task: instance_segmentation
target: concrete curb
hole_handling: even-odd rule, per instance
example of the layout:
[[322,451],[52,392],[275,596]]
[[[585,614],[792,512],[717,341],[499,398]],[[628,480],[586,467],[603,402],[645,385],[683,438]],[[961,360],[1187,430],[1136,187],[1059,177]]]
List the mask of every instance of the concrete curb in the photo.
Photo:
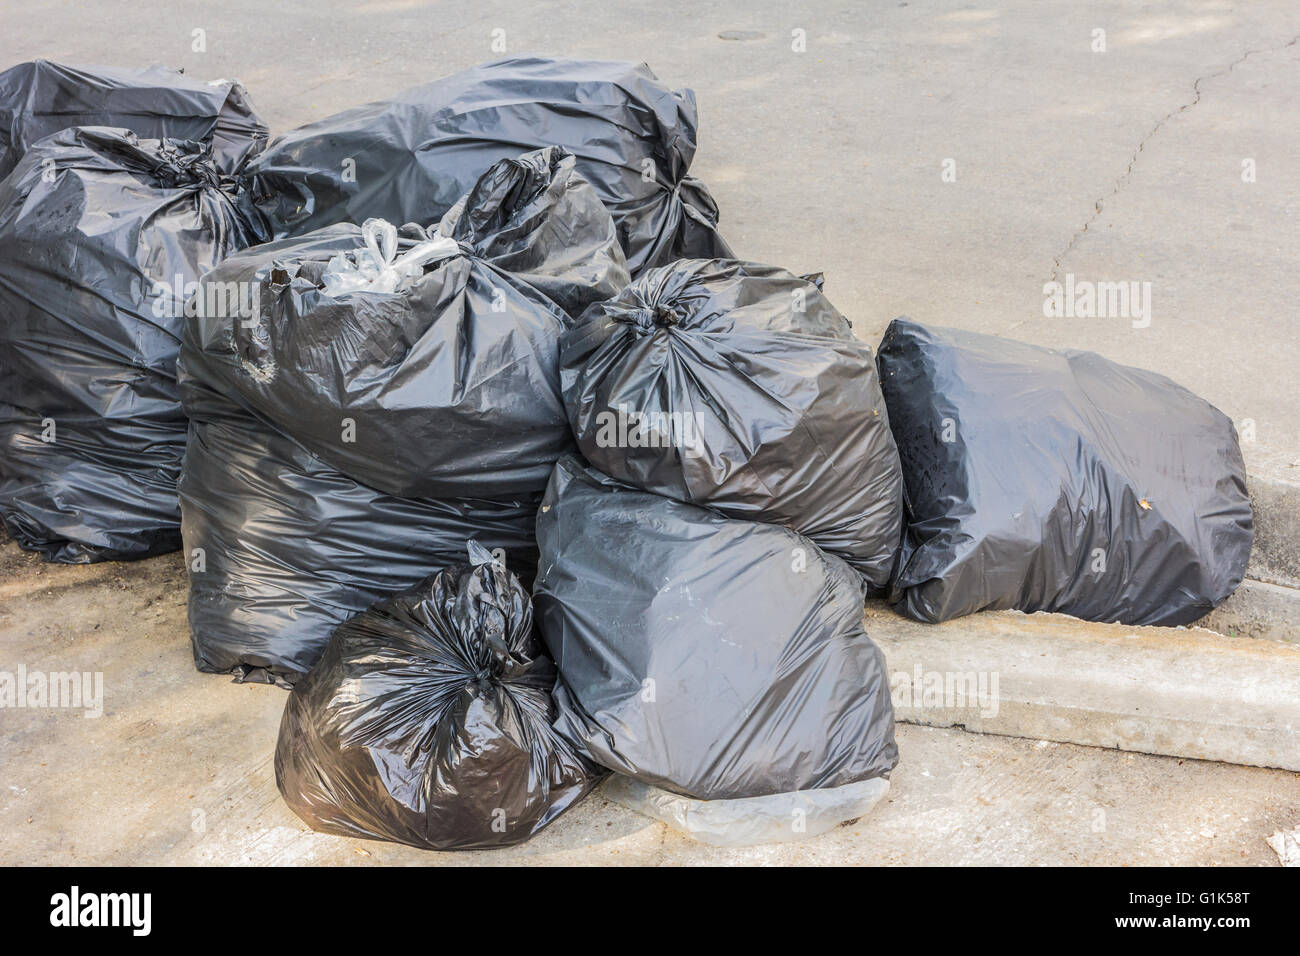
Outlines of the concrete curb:
[[1251,475],[1248,480],[1255,522],[1255,539],[1245,579],[1228,601],[1199,621],[1198,625],[1228,636],[1262,638],[1300,643],[1300,483]]
[[1247,577],[1267,583],[1292,588],[1300,588],[1300,484],[1284,480],[1259,477],[1252,475],[1247,478],[1255,520],[1255,536]]
[[1276,585],[1256,580],[1246,579],[1222,605],[1197,622],[1198,626],[1231,637],[1259,638],[1300,644],[1300,590]]
[[882,604],[872,602],[866,611],[866,629],[887,656],[897,718],[909,723],[1247,765],[1300,771],[1300,646],[1275,641],[1225,637],[1199,628],[1140,628],[1084,622],[1061,615],[985,612],[940,625],[924,625],[901,617]]

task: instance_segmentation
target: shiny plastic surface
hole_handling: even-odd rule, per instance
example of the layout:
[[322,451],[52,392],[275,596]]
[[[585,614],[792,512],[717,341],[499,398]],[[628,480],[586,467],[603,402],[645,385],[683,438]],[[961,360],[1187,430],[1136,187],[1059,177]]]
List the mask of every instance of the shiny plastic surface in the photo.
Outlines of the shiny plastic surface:
[[559,383],[559,339],[574,312],[613,295],[629,280],[610,217],[567,153],[553,147],[497,163],[438,228],[403,227],[391,255],[395,261],[432,246],[444,249],[394,291],[353,291],[330,295],[323,286],[328,278],[341,282],[340,260],[373,257],[363,228],[343,223],[300,238],[281,240],[231,257],[204,279],[208,287],[242,283],[257,288],[258,316],[205,315],[192,325],[183,361],[190,372],[294,438],[346,475],[383,492],[408,497],[500,497],[541,492],[559,455],[573,447]]
[[216,166],[227,174],[238,173],[247,161],[267,146],[268,128],[257,115],[245,88],[236,80],[199,81],[166,67],[126,68],[71,65],[36,59],[0,72],[0,178],[8,174],[34,142],[61,130],[81,126],[103,126],[129,129],[143,139],[185,139],[211,144]]
[[380,218],[396,223],[437,221],[493,163],[528,150],[558,145],[577,155],[579,171],[593,186],[613,216],[631,272],[678,258],[731,255],[717,231],[718,209],[704,185],[687,174],[696,149],[697,114],[693,92],[666,89],[645,64],[522,56],[488,63],[401,93],[391,99],[361,106],[283,134],[250,167],[260,199],[279,236],[299,235],[334,223]]
[[890,598],[902,612],[919,620],[937,622],[984,609],[1061,612],[1088,620],[1143,625],[1181,625],[1195,621],[1230,596],[1244,575],[1252,544],[1253,519],[1235,427],[1228,417],[1181,386],[1156,373],[1116,364],[1088,351],[1057,351],[989,335],[925,326],[902,317],[891,323],[880,346],[878,363],[906,480],[908,528]]
[[537,642],[527,590],[482,548],[469,544],[470,565],[452,567],[353,618],[336,631],[319,665],[293,691],[285,707],[275,759],[277,784],[288,805],[315,830],[346,836],[388,840],[428,849],[450,850],[509,846],[526,840],[582,798],[602,775],[551,729],[556,668]]
[[185,440],[185,425],[175,379],[187,289],[226,255],[262,238],[233,181],[221,176],[199,143],[140,139],[126,129],[76,128],[60,131],[33,145],[0,187],[0,514],[19,544],[65,564],[138,558],[173,550],[179,545],[179,515],[175,487]]
[[559,462],[538,515],[539,570],[533,597],[542,636],[560,671],[557,728],[598,764],[651,785],[701,800],[747,798],[834,787],[888,775],[897,760],[892,706],[883,655],[863,630],[863,582],[845,562],[818,550],[810,540],[776,525],[729,519],[705,509],[625,487],[567,457]]
[[646,272],[611,301],[593,306],[563,340],[561,362],[565,400],[580,450],[588,461],[610,476],[643,489],[716,509],[730,517],[781,524],[805,535],[854,566],[875,590],[887,585],[902,532],[902,475],[870,347],[854,337],[849,323],[822,294],[819,277],[798,277],[778,268],[730,260],[685,260]]
[[181,383],[191,428],[180,486],[182,526],[189,577],[188,615],[195,662],[199,670],[233,674],[238,681],[293,684],[317,661],[335,627],[379,599],[410,587],[437,570],[462,561],[469,537],[501,555],[512,572],[531,582],[536,565],[534,526],[538,495],[498,501],[475,499],[419,500],[385,495],[336,471],[288,436],[282,434],[184,374]]

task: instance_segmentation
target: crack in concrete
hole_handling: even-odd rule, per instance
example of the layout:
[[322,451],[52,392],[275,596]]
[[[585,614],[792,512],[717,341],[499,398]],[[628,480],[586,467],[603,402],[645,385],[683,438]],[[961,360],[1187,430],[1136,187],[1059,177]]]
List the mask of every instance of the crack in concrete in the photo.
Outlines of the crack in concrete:
[[1130,179],[1139,157],[1147,144],[1167,122],[1196,106],[1202,98],[1202,83],[1231,73],[1239,65],[1249,58],[1258,54],[1277,52],[1295,46],[1300,39],[1299,34],[1288,42],[1279,46],[1248,50],[1235,60],[1219,71],[1198,77],[1193,82],[1194,95],[1191,100],[1165,115],[1142,137],[1132,155],[1125,171],[1115,182],[1109,194],[1094,200],[1093,213],[1078,231],[1074,233],[1066,247],[1053,260],[1053,269],[1050,281],[1059,282],[1061,263],[1074,249],[1089,229],[1102,216],[1104,204],[1120,192]]

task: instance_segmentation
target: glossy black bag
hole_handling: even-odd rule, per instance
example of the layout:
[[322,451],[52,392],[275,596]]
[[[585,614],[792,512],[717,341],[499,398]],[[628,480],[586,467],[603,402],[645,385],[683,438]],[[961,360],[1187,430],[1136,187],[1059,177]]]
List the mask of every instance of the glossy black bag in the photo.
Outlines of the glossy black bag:
[[460,563],[354,617],[336,630],[321,661],[290,696],[283,715],[275,757],[276,781],[287,804],[315,830],[346,836],[387,840],[434,850],[473,849],[509,846],[528,839],[581,799],[603,775],[553,730],[555,669],[536,638],[529,595],[519,581],[476,544],[469,543],[469,566]]
[[268,128],[256,114],[246,90],[237,80],[197,81],[166,67],[129,68],[77,66],[36,59],[0,72],[0,178],[8,174],[34,142],[61,130],[81,126],[100,126],[129,129],[143,139],[184,139],[212,145],[214,164],[224,173],[235,174],[267,144]]
[[456,561],[470,537],[503,555],[509,568],[530,584],[536,561],[533,521],[538,499],[556,458],[572,444],[559,391],[558,341],[572,311],[613,294],[628,278],[610,217],[564,151],[552,148],[497,163],[435,229],[416,227],[387,232],[345,224],[248,250],[205,277],[202,301],[215,303],[187,325],[181,368],[191,434],[181,486],[184,538],[191,565],[189,615],[196,662],[199,669],[233,673],[240,679],[293,683],[316,661],[333,627],[356,612]]
[[717,510],[730,517],[777,523],[804,534],[854,566],[874,590],[886,586],[902,533],[902,477],[870,346],[854,337],[850,324],[822,294],[820,277],[798,277],[778,268],[731,260],[684,260],[645,272],[613,300],[593,306],[563,340],[561,360],[565,401],[580,451],[600,471],[639,488]]
[[568,457],[559,462],[538,515],[539,570],[533,598],[543,639],[560,672],[557,728],[598,764],[651,786],[707,802],[769,797],[793,808],[800,793],[827,791],[887,777],[897,760],[892,705],[883,655],[863,630],[863,583],[846,562],[820,551],[810,540],[776,525],[725,518],[709,510],[629,488]]
[[12,173],[0,183],[0,513],[16,541],[54,561],[73,563],[139,558],[176,549],[180,542],[176,483],[187,431],[175,379],[186,296],[202,275],[228,254],[263,238],[238,186],[218,172],[206,147],[187,141],[142,139],[123,129],[75,128],[60,131],[32,145]]
[[492,501],[477,498],[415,499],[384,494],[337,471],[301,445],[184,374],[181,382],[191,429],[179,488],[189,585],[188,616],[195,665],[201,671],[233,674],[237,682],[294,684],[316,663],[335,627],[381,598],[411,587],[434,571],[462,561],[467,540],[474,538],[528,583],[536,569],[535,518],[539,494]]
[[396,223],[437,221],[492,164],[526,150],[558,145],[577,155],[578,170],[593,186],[613,216],[631,272],[686,256],[711,257],[732,254],[717,232],[718,209],[704,185],[687,174],[696,149],[697,114],[694,93],[665,88],[645,64],[521,56],[488,63],[403,92],[388,100],[357,107],[279,136],[251,167],[261,203],[279,236],[297,235],[335,223],[380,218]]
[[573,447],[559,383],[559,339],[574,313],[615,294],[629,279],[611,219],[569,154],[555,147],[496,163],[436,227],[340,224],[300,238],[270,243],[229,258],[204,279],[205,291],[256,305],[254,316],[213,308],[192,325],[183,360],[188,372],[293,437],[343,473],[380,491],[407,497],[499,497],[541,492],[557,457]]
[[1242,579],[1252,546],[1253,522],[1241,453],[1232,420],[1203,400],[1160,374],[1114,363],[1092,352],[1053,350],[989,335],[925,326],[901,317],[890,324],[879,350],[880,377],[904,468],[908,527],[890,598],[904,614],[933,623],[984,609],[1060,612],[1095,621],[1167,625],[1190,624],[1226,599]]

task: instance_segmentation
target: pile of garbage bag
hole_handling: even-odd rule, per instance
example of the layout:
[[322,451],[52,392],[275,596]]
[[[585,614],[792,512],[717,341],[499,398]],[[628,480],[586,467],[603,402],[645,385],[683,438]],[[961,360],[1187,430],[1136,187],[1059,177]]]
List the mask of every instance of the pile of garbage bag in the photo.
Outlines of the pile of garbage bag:
[[528,590],[484,549],[470,541],[468,558],[412,588],[386,599],[336,629],[319,664],[292,692],[284,712],[275,757],[276,782],[288,805],[315,830],[346,836],[387,840],[429,849],[471,849],[510,846],[531,837],[583,797],[604,775],[553,729],[556,669],[537,641]]
[[70,563],[139,558],[174,550],[180,542],[176,484],[187,431],[175,377],[187,292],[227,254],[266,238],[240,184],[220,173],[207,146],[190,140],[144,139],[125,129],[77,127],[63,129],[27,146],[19,163],[0,183],[0,514],[15,540],[51,560]]
[[610,301],[594,306],[564,339],[562,355],[565,399],[577,443],[586,460],[611,477],[647,491],[715,509],[729,517],[783,524],[854,565],[873,589],[882,590],[888,582],[902,529],[902,475],[871,348],[855,337],[850,324],[823,294],[820,276],[799,277],[777,268],[737,260],[683,260],[645,272]]
[[224,173],[234,174],[267,145],[268,128],[256,113],[245,88],[236,80],[196,81],[175,70],[159,66],[137,69],[71,65],[36,59],[0,72],[0,177],[8,175],[34,143],[53,133],[75,127],[110,127],[130,130],[142,139],[183,139],[211,145],[215,166]]
[[934,623],[984,609],[1060,612],[1093,621],[1164,625],[1190,624],[1224,601],[1243,579],[1252,544],[1254,522],[1234,424],[1222,412],[1160,374],[1116,364],[1090,352],[1058,351],[997,337],[896,319],[887,330],[879,351],[880,376],[902,459],[907,488],[908,528],[889,600],[910,617]]
[[302,234],[334,223],[381,218],[397,223],[437,221],[491,164],[531,149],[560,146],[577,156],[579,170],[612,213],[631,273],[679,258],[730,256],[730,250],[717,231],[718,209],[706,187],[688,174],[697,146],[697,111],[693,91],[667,89],[645,64],[520,56],[488,63],[400,93],[391,99],[351,109],[279,136],[250,167],[261,203],[278,237]]
[[341,224],[232,255],[206,277],[203,291],[223,289],[250,309],[207,310],[187,326],[181,365],[191,432],[181,487],[186,556],[202,551],[204,571],[191,571],[190,632],[199,669],[232,672],[241,679],[294,683],[316,661],[334,627],[381,596],[410,586],[449,563],[470,537],[503,554],[510,569],[530,583],[536,563],[532,519],[555,460],[572,446],[560,391],[559,342],[575,310],[616,293],[629,279],[611,219],[566,152],[550,148],[496,163],[442,222],[432,227]]
[[885,795],[898,758],[886,661],[864,629],[864,601],[883,594],[900,613],[931,623],[986,609],[1063,612],[1090,620],[1172,625],[1191,623],[1225,600],[1244,577],[1254,526],[1237,433],[1226,415],[1163,376],[1098,357],[895,319],[875,353],[824,295],[822,278],[738,259],[718,232],[718,205],[690,171],[699,136],[694,93],[669,89],[644,64],[521,56],[485,64],[307,125],[272,141],[238,81],[196,82],[173,70],[72,67],[38,59],[0,73],[0,517],[19,545],[62,563],[141,558],[184,547],[193,656],[198,669],[291,688],[275,753],[277,783],[289,807],[319,831],[441,850],[512,846],[535,835],[602,782],[607,798],[715,846],[805,839],[869,812]]

